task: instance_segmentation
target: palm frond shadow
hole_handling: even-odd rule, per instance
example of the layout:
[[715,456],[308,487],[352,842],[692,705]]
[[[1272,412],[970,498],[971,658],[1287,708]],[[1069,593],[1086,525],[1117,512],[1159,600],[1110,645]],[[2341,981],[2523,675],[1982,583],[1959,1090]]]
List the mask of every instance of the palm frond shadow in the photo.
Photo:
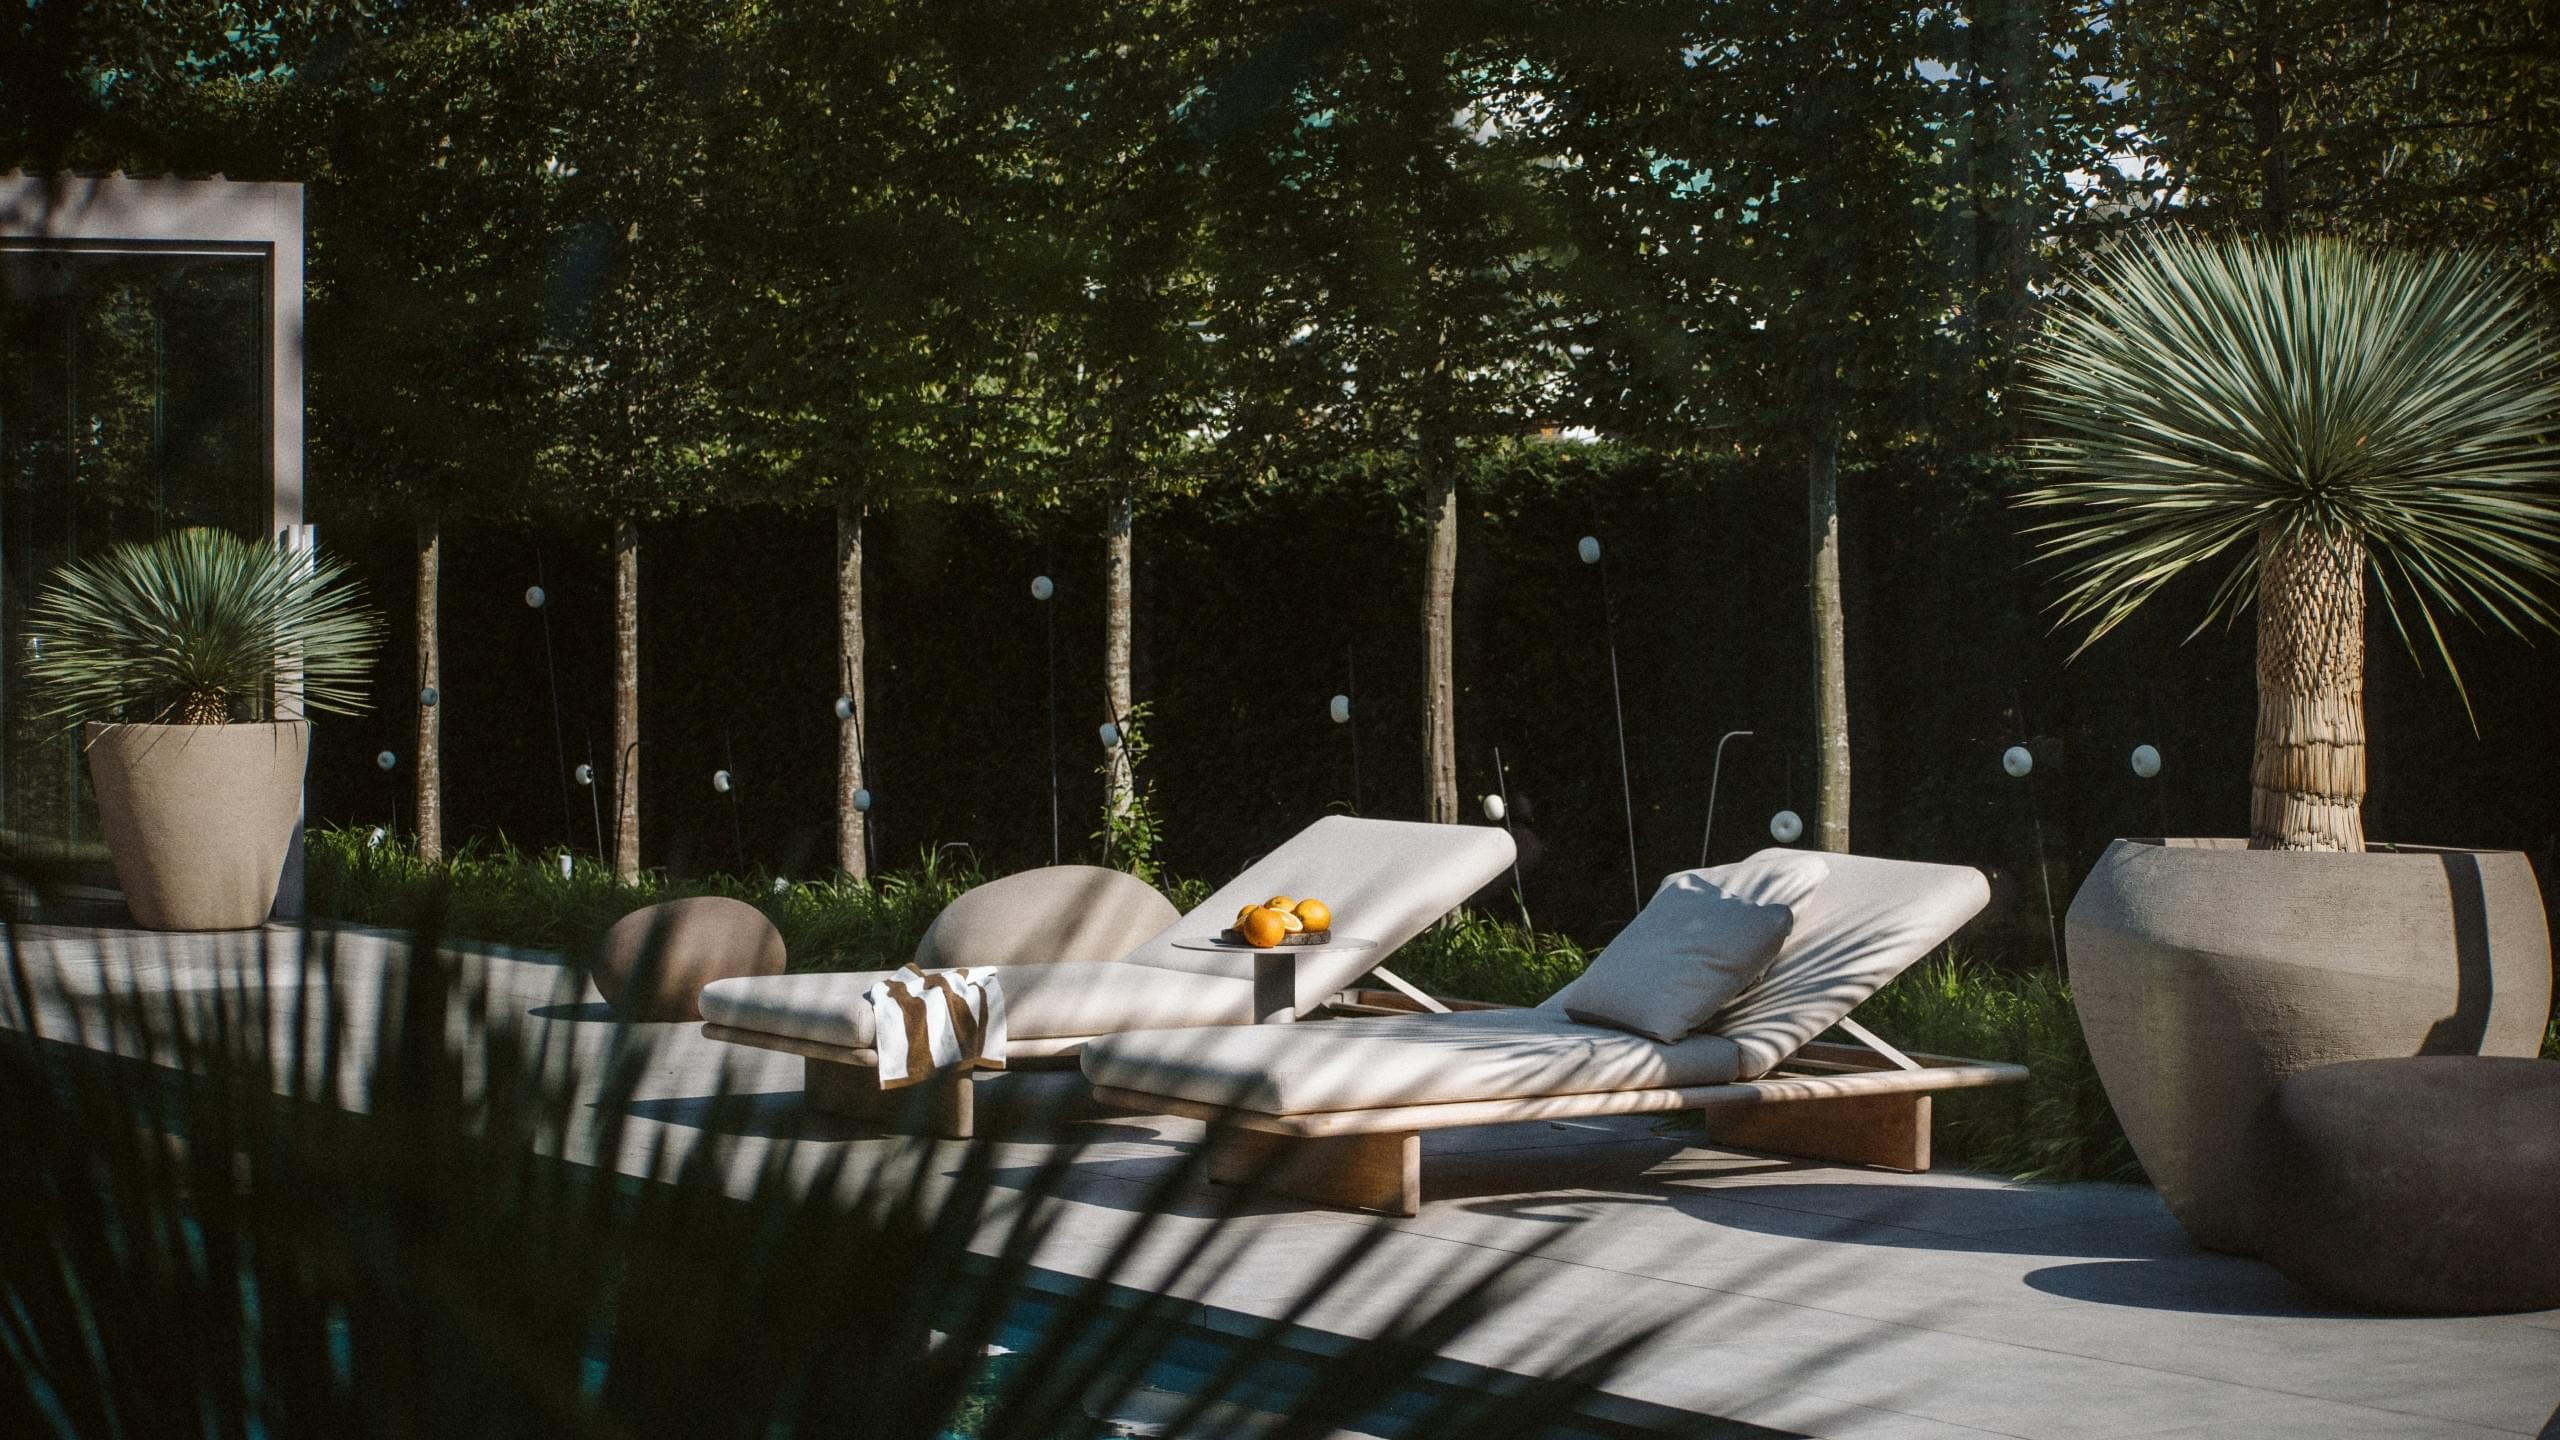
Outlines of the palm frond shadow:
[[1370,1227],[1320,1266],[1279,1315],[1204,1345],[1197,1292],[1243,1248],[1256,1184],[1203,1189],[1199,1146],[1149,1180],[1099,1261],[1071,1274],[1043,1264],[1090,1173],[1082,1127],[1061,1124],[1037,1152],[1003,1142],[835,1144],[778,1131],[733,1071],[674,1124],[651,1121],[666,1103],[637,1098],[660,1050],[643,1028],[542,1025],[492,990],[480,961],[447,952],[430,924],[387,966],[357,962],[327,933],[287,937],[173,989],[144,983],[159,958],[140,937],[102,938],[122,975],[102,996],[65,997],[13,929],[7,943],[12,1028],[0,1036],[0,1341],[13,1381],[0,1386],[0,1432],[12,1435],[648,1435],[1087,1436],[1141,1390],[1176,1391],[1170,1432],[1314,1437],[1380,1414],[1403,1436],[1551,1434],[1655,1334],[1643,1323],[1600,1328],[1577,1363],[1455,1387],[1427,1380],[1441,1353],[1519,1297],[1529,1256],[1505,1257],[1394,1311],[1364,1342],[1319,1355],[1292,1342],[1311,1312],[1374,1282],[1388,1230]]

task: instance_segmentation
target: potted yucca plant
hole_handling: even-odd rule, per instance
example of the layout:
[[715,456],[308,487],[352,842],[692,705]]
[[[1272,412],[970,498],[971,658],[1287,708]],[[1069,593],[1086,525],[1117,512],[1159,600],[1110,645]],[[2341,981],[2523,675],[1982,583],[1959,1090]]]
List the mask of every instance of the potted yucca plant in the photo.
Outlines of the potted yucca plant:
[[363,686],[381,639],[381,624],[339,565],[288,548],[199,527],[114,549],[54,573],[29,610],[27,629],[34,642],[26,670],[41,716],[85,727],[84,747],[108,848],[134,920],[147,928],[171,930],[241,929],[261,924],[270,911],[301,806],[311,713],[355,713],[364,707]]
[[2383,251],[2336,239],[2213,240],[2175,231],[2108,249],[2054,308],[2029,363],[2030,468],[2042,481],[2021,503],[2053,517],[2033,529],[2063,584],[2060,615],[2095,641],[2180,578],[2206,572],[2204,625],[2255,612],[2259,706],[2247,839],[2116,840],[2076,896],[2067,920],[2070,973],[2093,1059],[2135,1149],[2179,1220],[2201,1244],[2246,1253],[2255,1225],[2242,1137],[2253,1112],[2282,1075],[2329,1061],[2427,1053],[2535,1054],[2550,1010],[2547,924],[2530,862],[2519,853],[2367,844],[2363,672],[2369,594],[2422,663],[2439,660],[2461,693],[2445,629],[2454,620],[2515,632],[2556,627],[2549,587],[2560,546],[2555,361],[2526,292],[2477,258]]

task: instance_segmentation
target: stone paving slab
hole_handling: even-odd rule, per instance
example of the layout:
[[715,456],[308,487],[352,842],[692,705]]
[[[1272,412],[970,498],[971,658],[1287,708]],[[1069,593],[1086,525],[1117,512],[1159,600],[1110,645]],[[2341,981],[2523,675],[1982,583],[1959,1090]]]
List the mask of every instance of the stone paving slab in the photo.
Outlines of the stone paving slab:
[[[1329,1260],[1380,1223],[1388,1232],[1360,1276],[1304,1318],[1315,1343],[1356,1344],[1415,1302],[1448,1295],[1484,1267],[1509,1263],[1525,1295],[1447,1352],[1453,1362],[1534,1372],[1621,1326],[1663,1325],[1653,1348],[1612,1385],[1622,1401],[1839,1440],[2108,1440],[2138,1436],[2463,1440],[2536,1435],[2560,1404],[2560,1315],[2381,1319],[2324,1306],[2260,1263],[2195,1250],[2145,1186],[2024,1184],[1954,1172],[1909,1177],[1707,1149],[1695,1127],[1652,1116],[1475,1128],[1426,1136],[1423,1213],[1387,1223],[1279,1199],[1245,1204],[1218,1255],[1175,1281],[1170,1272],[1229,1197],[1199,1185],[1138,1245],[1137,1266],[1195,1305],[1202,1324],[1240,1330],[1281,1311]],[[959,1148],[878,1135],[801,1105],[796,1058],[708,1041],[686,1025],[643,1027],[654,1047],[618,1155],[577,1157],[636,1169],[660,1145],[682,1148],[721,1121],[735,1141],[730,1183],[742,1192],[774,1145],[790,1145],[803,1174],[845,1149],[857,1174],[923,1147],[956,1169]],[[1083,1145],[1038,1263],[1065,1276],[1089,1273],[1117,1250],[1126,1225],[1204,1131],[1191,1120],[1109,1113],[1090,1103],[1073,1073],[1022,1071],[981,1083],[980,1116],[997,1143],[998,1184],[1021,1186],[1063,1137]],[[40,1008],[48,1031],[100,1010],[102,996],[135,981],[170,1003],[199,1003],[247,966],[266,977],[281,1012],[298,971],[290,936],[158,937],[23,929],[13,938],[51,979]],[[587,1077],[622,1037],[600,1004],[553,957],[508,951],[475,961],[536,1042]],[[351,931],[336,946],[355,1027],[400,959],[390,937]],[[744,1101],[718,1117],[709,1099],[726,1084]],[[0,1025],[24,1025],[13,998],[0,994]]]

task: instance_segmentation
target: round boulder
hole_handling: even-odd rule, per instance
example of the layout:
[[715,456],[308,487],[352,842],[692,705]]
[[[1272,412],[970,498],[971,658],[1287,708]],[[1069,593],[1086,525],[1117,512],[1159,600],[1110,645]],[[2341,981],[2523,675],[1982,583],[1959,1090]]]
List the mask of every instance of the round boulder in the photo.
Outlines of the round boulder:
[[2299,1284],[2332,1299],[2376,1310],[2441,1313],[2509,1312],[2560,1307],[2560,1121],[2560,1064],[2536,1059],[2444,1056],[2349,1061],[2311,1068],[2281,1080],[2254,1120],[2250,1145],[2260,1195],[2260,1254]]
[[782,973],[786,959],[784,940],[772,922],[754,906],[733,898],[711,896],[680,899],[644,907],[622,918],[607,931],[596,956],[591,979],[618,1018],[643,1021],[699,1020],[698,997],[703,986],[717,979]]

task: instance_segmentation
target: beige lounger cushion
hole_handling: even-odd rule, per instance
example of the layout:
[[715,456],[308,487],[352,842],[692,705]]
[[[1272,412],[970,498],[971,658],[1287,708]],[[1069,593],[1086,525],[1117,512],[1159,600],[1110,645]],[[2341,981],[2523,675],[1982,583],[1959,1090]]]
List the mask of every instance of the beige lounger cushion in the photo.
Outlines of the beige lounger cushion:
[[1990,896],[1983,874],[1973,868],[1830,853],[1823,858],[1830,871],[1813,895],[1795,904],[1796,926],[1767,973],[1711,1020],[1707,1028],[1734,1041],[1743,1053],[1743,1079],[1759,1078],[1827,1029],[1899,973],[1940,946],[1984,907]]
[[1768,969],[1793,925],[1792,911],[1784,904],[1761,904],[1732,895],[1695,871],[1669,877],[1641,912],[1604,949],[1574,983],[1562,1009],[1576,1022],[1612,1026],[1669,1044],[1694,1032]]
[[1727,1083],[1737,1077],[1741,1057],[1731,1042],[1709,1034],[1666,1046],[1620,1030],[1577,1024],[1558,1012],[1499,1009],[1443,1015],[1346,1020],[1102,1036],[1083,1047],[1081,1071],[1092,1085],[1280,1115]]
[[1068,865],[1039,868],[985,882],[956,897],[931,924],[915,952],[914,963],[923,968],[1017,967],[1062,961],[1115,961],[1180,918],[1175,906],[1153,887],[1124,872],[1094,866]]
[[[1122,1030],[1246,1024],[1252,1020],[1251,980],[1178,973],[1113,962],[1070,961],[998,971],[1006,1000],[1008,1032],[1017,1039],[1073,1038]],[[714,1025],[857,1049],[873,1046],[873,1018],[866,993],[887,971],[802,974],[717,982],[703,988],[700,1001],[703,1018]]]
[[1309,1014],[1508,869],[1515,852],[1508,832],[1500,828],[1327,816],[1308,826],[1125,958],[1133,963],[1210,975],[1250,978],[1255,957],[1249,952],[1212,953],[1178,948],[1176,941],[1213,939],[1231,924],[1240,907],[1280,893],[1321,898],[1330,906],[1336,933],[1375,942],[1371,948],[1310,948],[1293,951],[1297,1013]]

